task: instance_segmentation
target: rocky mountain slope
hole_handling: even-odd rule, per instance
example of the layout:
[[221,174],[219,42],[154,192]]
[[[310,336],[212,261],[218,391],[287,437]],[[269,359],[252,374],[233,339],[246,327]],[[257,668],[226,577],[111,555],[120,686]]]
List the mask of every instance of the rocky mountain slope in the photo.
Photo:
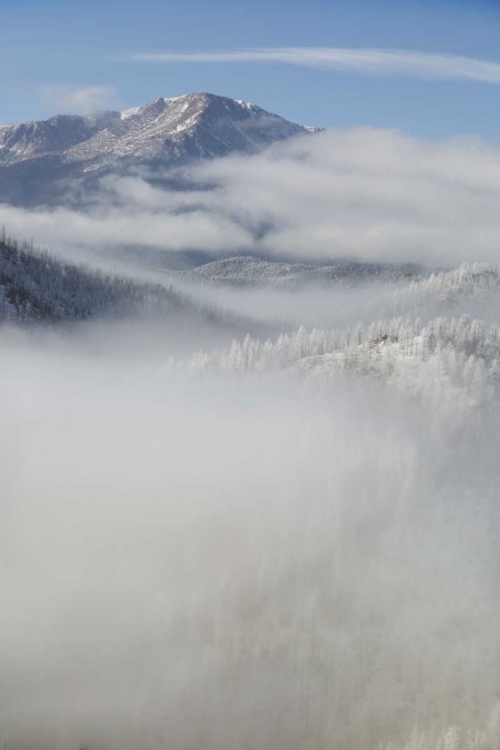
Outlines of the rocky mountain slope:
[[88,183],[109,172],[122,174],[139,167],[157,170],[198,160],[224,156],[234,152],[253,153],[270,144],[311,130],[264,110],[253,104],[207,93],[196,93],[176,98],[159,98],[143,106],[123,111],[96,112],[87,116],[59,115],[44,121],[13,125],[0,126],[0,200],[23,205],[54,202],[67,195],[67,180],[82,179]]

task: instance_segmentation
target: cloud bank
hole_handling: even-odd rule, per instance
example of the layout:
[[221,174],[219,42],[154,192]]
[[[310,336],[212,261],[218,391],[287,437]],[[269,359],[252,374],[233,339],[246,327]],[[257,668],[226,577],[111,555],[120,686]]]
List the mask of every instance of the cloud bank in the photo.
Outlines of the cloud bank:
[[211,52],[138,54],[125,58],[130,61],[160,63],[244,63],[248,62],[279,63],[350,72],[387,76],[400,76],[433,79],[462,79],[493,84],[500,84],[500,63],[452,54],[422,52],[418,51],[366,48],[292,47],[290,48],[265,48],[231,51]]
[[497,262],[500,257],[500,149],[480,142],[461,140],[436,142],[413,139],[398,132],[365,128],[299,137],[254,156],[235,156],[195,166],[180,176],[188,190],[149,184],[143,175],[102,180],[99,197],[85,213],[66,208],[29,210],[0,205],[0,224],[5,224],[9,233],[51,245],[57,251],[76,245],[99,248],[120,245],[140,245],[176,251],[196,249],[226,255],[235,252],[271,254],[278,258],[322,259],[329,260],[346,257],[364,261],[409,261],[440,265],[479,260]]

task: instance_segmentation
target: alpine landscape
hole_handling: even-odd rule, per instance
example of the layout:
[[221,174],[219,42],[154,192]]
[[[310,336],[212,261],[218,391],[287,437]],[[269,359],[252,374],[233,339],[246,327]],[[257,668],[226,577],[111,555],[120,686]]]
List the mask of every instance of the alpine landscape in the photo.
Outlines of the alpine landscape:
[[5,46],[0,136],[0,741],[6,750],[499,750],[500,734],[500,146],[497,128],[500,13],[494,2],[346,2],[278,3],[130,0],[74,4],[56,0],[6,0],[0,7]]

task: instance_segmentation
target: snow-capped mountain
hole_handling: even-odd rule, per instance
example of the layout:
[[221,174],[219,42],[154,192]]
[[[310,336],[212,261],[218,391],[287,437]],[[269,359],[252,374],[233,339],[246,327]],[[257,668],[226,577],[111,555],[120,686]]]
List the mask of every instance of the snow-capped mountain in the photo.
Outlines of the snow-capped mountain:
[[0,199],[20,203],[50,202],[54,193],[54,182],[68,178],[91,178],[109,172],[122,173],[128,169],[145,166],[157,169],[185,163],[194,160],[224,156],[234,152],[252,153],[272,143],[298,134],[311,132],[311,128],[292,123],[253,104],[207,93],[195,93],[175,98],[159,98],[143,106],[123,111],[97,112],[87,116],[58,115],[47,120],[14,125],[0,126]]

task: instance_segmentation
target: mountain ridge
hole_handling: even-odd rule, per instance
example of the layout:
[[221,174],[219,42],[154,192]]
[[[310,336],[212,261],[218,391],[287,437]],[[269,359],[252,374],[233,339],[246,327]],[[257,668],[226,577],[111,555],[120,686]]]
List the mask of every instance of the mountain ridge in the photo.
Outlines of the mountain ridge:
[[20,204],[51,202],[65,194],[55,188],[54,182],[72,179],[91,180],[108,173],[123,173],[140,166],[160,170],[194,161],[226,156],[232,153],[254,153],[275,142],[299,135],[314,132],[314,128],[299,125],[248,102],[207,93],[195,93],[171,98],[158,97],[142,106],[119,111],[98,111],[85,116],[65,114],[57,115],[42,121],[0,126],[0,200]]
[[307,286],[352,285],[369,281],[392,282],[419,278],[427,272],[422,265],[408,263],[397,264],[385,263],[373,263],[340,259],[328,263],[324,262],[311,263],[288,260],[266,260],[250,255],[238,255],[204,262],[193,268],[183,269],[176,273],[179,279],[192,283],[200,283],[216,287],[220,286],[242,288],[262,288],[266,287],[292,290]]

